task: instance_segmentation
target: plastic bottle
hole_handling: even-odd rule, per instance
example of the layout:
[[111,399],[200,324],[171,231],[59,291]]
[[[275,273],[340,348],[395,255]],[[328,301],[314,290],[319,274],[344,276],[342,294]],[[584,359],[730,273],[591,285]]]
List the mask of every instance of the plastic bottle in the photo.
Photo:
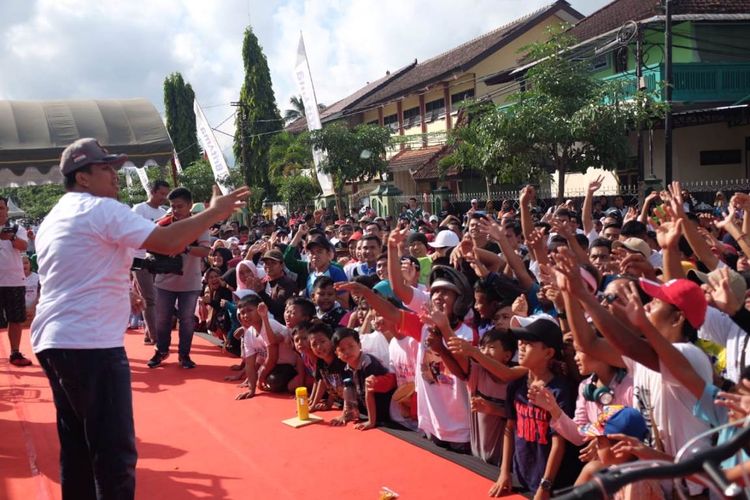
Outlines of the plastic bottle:
[[309,404],[307,388],[305,387],[298,387],[295,391],[297,411],[297,416],[299,420],[309,420]]
[[343,394],[344,404],[344,408],[343,408],[346,421],[357,421],[359,417],[358,401],[355,387],[352,378],[347,378],[343,380],[344,388]]

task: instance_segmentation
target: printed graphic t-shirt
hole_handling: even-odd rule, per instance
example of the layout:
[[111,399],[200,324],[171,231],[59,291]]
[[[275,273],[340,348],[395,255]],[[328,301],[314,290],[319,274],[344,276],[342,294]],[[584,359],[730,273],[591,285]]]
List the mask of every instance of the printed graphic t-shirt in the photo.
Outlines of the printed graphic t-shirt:
[[[550,424],[551,416],[547,411],[530,403],[527,397],[528,387],[528,375],[509,383],[506,400],[509,420],[515,421],[515,433],[513,461],[513,470],[519,482],[523,488],[533,492],[537,490],[542,479],[551,449],[552,436],[556,433]],[[575,409],[575,392],[570,382],[563,377],[557,375],[545,385],[551,391],[562,411],[567,415],[572,417]],[[566,443],[566,454],[556,478],[555,487],[563,486],[559,482],[566,478],[574,478],[578,475],[570,472],[566,466],[576,465],[577,458],[568,459],[571,450],[575,451],[574,447]]]

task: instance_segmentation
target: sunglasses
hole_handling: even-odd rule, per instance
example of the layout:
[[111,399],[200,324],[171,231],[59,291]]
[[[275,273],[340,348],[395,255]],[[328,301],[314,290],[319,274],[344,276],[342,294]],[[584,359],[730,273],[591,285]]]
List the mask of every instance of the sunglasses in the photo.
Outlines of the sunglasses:
[[602,297],[605,302],[609,304],[611,304],[617,300],[618,298],[617,294],[611,293],[607,293],[609,294],[604,294]]

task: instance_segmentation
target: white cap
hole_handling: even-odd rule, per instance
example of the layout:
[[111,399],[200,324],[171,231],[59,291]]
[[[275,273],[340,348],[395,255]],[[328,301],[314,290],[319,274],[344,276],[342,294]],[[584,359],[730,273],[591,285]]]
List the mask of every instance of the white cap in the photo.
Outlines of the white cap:
[[433,241],[428,243],[428,245],[434,248],[454,247],[458,246],[460,242],[458,237],[456,233],[449,229],[445,229],[438,232],[438,233]]
[[544,313],[541,313],[533,315],[527,317],[523,316],[515,315],[511,318],[510,325],[511,328],[524,328],[538,319],[546,319],[551,321],[555,323],[559,323],[555,318],[548,314]]
[[472,199],[471,202],[472,204],[477,203],[478,203],[478,200],[476,199]]
[[429,221],[432,222],[436,222],[438,221],[438,217],[436,215],[432,215],[429,217]]

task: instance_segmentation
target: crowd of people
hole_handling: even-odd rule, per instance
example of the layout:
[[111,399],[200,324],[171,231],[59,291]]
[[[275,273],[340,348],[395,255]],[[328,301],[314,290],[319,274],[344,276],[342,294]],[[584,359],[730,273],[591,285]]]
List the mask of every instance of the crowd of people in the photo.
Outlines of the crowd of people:
[[[65,213],[85,214],[87,228],[107,225],[96,234],[118,248],[149,249],[137,255],[129,283],[132,294],[131,325],[137,328],[143,318],[144,342],[155,347],[150,369],[167,364],[175,319],[179,334],[178,365],[193,370],[190,348],[195,329],[216,336],[228,354],[226,382],[239,382],[237,400],[249,400],[262,391],[292,394],[297,387],[308,387],[312,412],[330,412],[329,424],[367,430],[384,424],[410,428],[449,452],[472,455],[498,467],[498,477],[488,494],[500,497],[518,488],[544,500],[560,487],[585,483],[601,468],[636,460],[671,459],[692,438],[713,427],[750,415],[750,310],[746,304],[750,277],[750,195],[740,193],[705,211],[675,182],[663,191],[653,191],[637,206],[627,206],[623,198],[596,196],[601,180],[592,181],[581,204],[571,200],[545,211],[538,208],[534,187],[522,188],[517,205],[508,199],[497,212],[484,210],[475,199],[463,214],[446,201],[435,215],[414,197],[396,216],[378,217],[370,209],[356,210],[341,220],[325,209],[273,217],[254,216],[248,225],[226,218],[241,196],[218,197],[208,208],[194,201],[188,190],[156,181],[147,201],[127,215],[107,202],[109,223],[80,191],[98,180],[74,167]],[[60,328],[52,307],[68,285],[79,303],[87,297],[78,284],[56,269],[50,253],[68,251],[60,244],[78,244],[64,235],[82,219],[65,219],[57,207],[49,216],[57,229],[40,227],[41,300],[32,330],[34,350],[51,381],[59,414],[63,396],[51,373],[61,372],[63,360],[50,350],[77,348]],[[669,498],[673,485],[643,480],[621,489],[616,498]],[[0,284],[4,310],[10,325],[25,321],[7,305],[24,299],[10,289],[22,282],[23,271]],[[729,479],[740,481],[750,470],[750,457],[744,452],[722,464]],[[3,233],[0,250],[20,260],[26,244]],[[104,271],[111,280],[127,280],[127,266],[110,258]],[[681,482],[691,497],[707,497],[706,485],[693,478]],[[11,357],[18,357],[20,330],[11,330]],[[718,442],[728,441],[738,428],[728,428],[718,434]],[[94,337],[87,346],[116,347]],[[179,272],[170,269],[165,260],[180,259]],[[87,319],[100,321],[89,305]],[[85,282],[91,270],[79,270]],[[61,430],[61,443],[72,438]]]
[[[676,183],[664,191],[650,193],[639,207],[627,206],[623,198],[596,196],[601,180],[593,181],[580,205],[572,201],[545,211],[538,208],[533,187],[521,190],[518,204],[503,202],[499,212],[483,211],[476,199],[463,214],[446,201],[434,216],[415,197],[394,217],[378,217],[366,207],[338,220],[327,210],[255,218],[246,226],[234,221],[214,225],[209,231],[202,289],[196,304],[197,327],[217,336],[226,350],[242,357],[225,379],[242,383],[236,399],[250,399],[261,391],[292,393],[298,387],[308,387],[313,411],[340,411],[329,423],[365,430],[381,425],[399,425],[419,432],[445,450],[473,455],[500,468],[491,496],[509,494],[514,485],[543,499],[562,486],[587,482],[598,469],[627,461],[673,457],[689,439],[714,426],[746,416],[750,410],[750,312],[745,306],[749,275],[750,196],[741,193],[706,210]],[[671,496],[671,486],[647,481],[630,485],[620,498]],[[747,454],[723,464],[737,478],[748,465]],[[159,342],[149,367],[159,366],[169,353]],[[706,487],[695,481],[684,482],[691,495],[703,496]],[[354,387],[357,409],[352,413],[346,387]],[[719,441],[731,438],[730,431],[719,434]]]

